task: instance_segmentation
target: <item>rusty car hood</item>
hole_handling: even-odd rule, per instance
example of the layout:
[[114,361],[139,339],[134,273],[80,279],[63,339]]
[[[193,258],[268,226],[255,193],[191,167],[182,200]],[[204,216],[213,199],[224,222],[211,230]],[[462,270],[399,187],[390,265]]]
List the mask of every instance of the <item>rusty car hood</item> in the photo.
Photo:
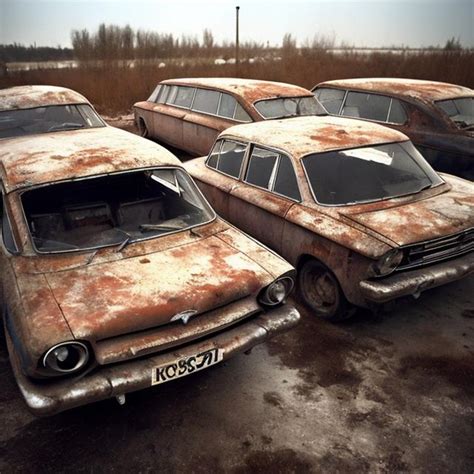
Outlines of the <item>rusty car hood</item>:
[[45,274],[49,286],[74,336],[79,339],[97,340],[150,328],[169,323],[172,317],[183,311],[196,310],[198,314],[258,292],[260,288],[273,281],[273,275],[255,260],[216,234],[197,241],[190,241],[182,245],[147,254]]
[[372,206],[366,211],[357,210],[353,211],[347,208],[340,212],[344,217],[389,239],[400,246],[437,238],[457,233],[474,227],[474,194],[467,186],[458,188],[454,187],[440,194],[426,196],[414,201],[380,209],[376,209]]

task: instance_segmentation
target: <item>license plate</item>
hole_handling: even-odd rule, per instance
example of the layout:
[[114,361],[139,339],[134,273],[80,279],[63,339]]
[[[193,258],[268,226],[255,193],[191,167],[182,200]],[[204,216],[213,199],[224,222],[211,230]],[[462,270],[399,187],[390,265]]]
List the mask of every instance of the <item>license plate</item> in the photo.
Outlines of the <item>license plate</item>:
[[197,371],[201,370],[218,363],[223,360],[224,350],[215,348],[200,353],[195,355],[184,358],[172,363],[153,368],[152,373],[152,385],[159,384],[185,376]]

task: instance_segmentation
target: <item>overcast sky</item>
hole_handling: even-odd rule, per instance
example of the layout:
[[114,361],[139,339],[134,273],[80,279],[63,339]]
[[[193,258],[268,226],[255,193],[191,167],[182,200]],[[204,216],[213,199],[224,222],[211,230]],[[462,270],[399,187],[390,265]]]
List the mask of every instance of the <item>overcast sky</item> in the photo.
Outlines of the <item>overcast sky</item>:
[[70,46],[70,33],[72,29],[84,29],[95,30],[100,23],[124,25],[165,33],[196,35],[200,38],[204,28],[209,28],[218,42],[224,39],[233,40],[235,28],[235,6],[240,4],[241,39],[273,44],[279,44],[286,32],[293,34],[300,42],[317,34],[335,38],[338,43],[342,41],[357,46],[377,46],[404,45],[415,47],[442,44],[450,37],[458,37],[464,46],[474,47],[474,0],[262,0],[191,0],[187,1],[155,0],[0,0],[0,43],[18,43],[51,46]]

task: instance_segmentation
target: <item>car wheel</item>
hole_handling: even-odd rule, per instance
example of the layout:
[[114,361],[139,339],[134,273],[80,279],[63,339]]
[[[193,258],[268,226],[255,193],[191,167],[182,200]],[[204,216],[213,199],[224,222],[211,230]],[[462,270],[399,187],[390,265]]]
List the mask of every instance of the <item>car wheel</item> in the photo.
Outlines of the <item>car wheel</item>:
[[147,127],[143,119],[140,119],[139,122],[139,132],[140,136],[144,138],[148,138],[149,136],[148,128]]
[[317,316],[323,319],[333,322],[340,321],[346,319],[352,315],[353,310],[344,295],[337,279],[331,271],[323,264],[315,260],[309,260],[303,264],[298,274],[299,292],[305,304],[314,311]]

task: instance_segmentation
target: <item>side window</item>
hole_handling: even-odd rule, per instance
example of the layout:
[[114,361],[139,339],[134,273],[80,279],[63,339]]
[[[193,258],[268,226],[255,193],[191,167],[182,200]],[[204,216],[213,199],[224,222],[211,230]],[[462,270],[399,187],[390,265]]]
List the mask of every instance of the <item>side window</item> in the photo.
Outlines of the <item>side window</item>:
[[229,118],[233,118],[237,102],[236,102],[235,98],[228,94],[222,93],[221,96],[221,100],[219,105],[218,114],[219,116]]
[[219,97],[220,93],[216,91],[207,90],[203,89],[197,89],[196,94],[193,105],[193,110],[207,113],[216,115],[219,101]]
[[407,116],[405,111],[400,101],[396,99],[392,98],[392,102],[391,104],[390,111],[388,119],[388,122],[392,123],[401,124],[405,123],[407,120]]
[[155,102],[160,92],[160,89],[163,87],[160,85],[158,85],[154,90],[150,96],[147,101],[151,102]]
[[11,253],[18,253],[18,248],[16,244],[14,239],[13,234],[7,214],[5,206],[4,196],[2,194],[2,204],[0,209],[1,217],[1,221],[2,237],[5,248]]
[[176,95],[178,91],[178,86],[170,86],[170,89],[168,95],[166,99],[166,104],[173,104],[176,97]]
[[357,117],[378,121],[386,122],[387,120],[391,99],[389,97],[373,94],[354,92],[348,92],[341,114],[346,116]]
[[248,183],[266,189],[271,189],[278,157],[278,153],[260,148],[255,146],[252,151],[249,162],[247,173],[245,180]]
[[291,161],[289,157],[285,155],[280,155],[280,159],[276,178],[273,191],[277,193],[298,201],[301,201],[301,198],[298,187],[297,180]]
[[252,120],[251,118],[238,102],[236,105],[235,115],[234,113],[234,119],[239,121],[246,122],[251,122]]
[[222,144],[218,158],[217,169],[223,173],[238,178],[240,174],[240,171],[246,149],[246,145],[228,140],[224,140]]
[[218,156],[219,156],[221,146],[222,142],[221,140],[215,142],[213,149],[211,151],[207,160],[207,165],[212,168],[217,169]]
[[156,102],[161,104],[166,102],[168,95],[170,91],[171,87],[167,85],[163,85],[157,98]]
[[194,94],[195,89],[190,87],[187,87],[179,86],[178,89],[176,96],[173,102],[174,105],[185,108],[189,108],[191,106]]
[[315,94],[316,97],[319,101],[330,114],[339,114],[344,97],[346,91],[342,90],[329,88],[319,88],[321,89],[316,89]]

